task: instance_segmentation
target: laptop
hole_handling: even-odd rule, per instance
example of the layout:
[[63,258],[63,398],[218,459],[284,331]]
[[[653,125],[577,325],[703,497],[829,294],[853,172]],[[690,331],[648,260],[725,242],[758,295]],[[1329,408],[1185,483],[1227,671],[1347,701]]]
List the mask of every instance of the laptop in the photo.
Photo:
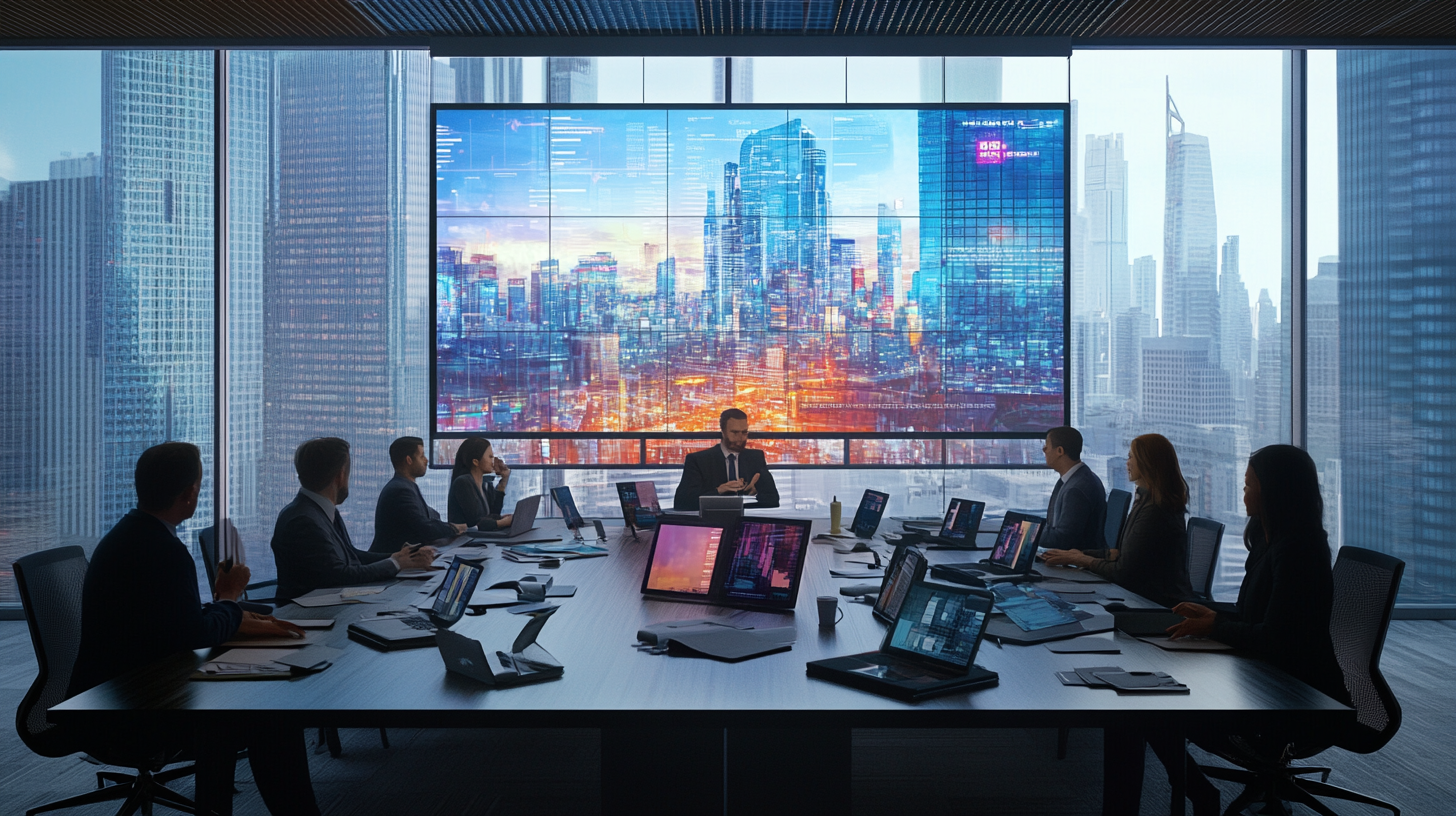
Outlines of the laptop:
[[931,570],[932,577],[959,583],[968,583],[973,586],[981,584],[980,576],[988,574],[995,576],[1008,576],[1020,579],[1039,579],[1032,571],[1037,550],[1036,541],[1044,522],[1043,518],[1008,510],[1004,518],[990,557],[974,563],[942,564],[935,565]]
[[699,519],[664,517],[656,527],[641,590],[644,597],[749,608],[792,611],[797,602],[812,521],[804,519],[747,518],[728,526]]
[[557,506],[561,510],[563,518],[568,529],[575,530],[586,524],[575,503],[569,486],[558,486],[550,489],[550,493]]
[[635,532],[656,526],[658,519],[662,514],[654,483],[650,481],[618,482],[616,486],[623,513],[624,522],[629,529]]
[[467,531],[467,535],[472,538],[506,539],[523,535],[535,529],[534,522],[538,513],[541,495],[531,495],[518,501],[512,516],[512,524],[508,529],[500,530],[473,530]]
[[924,540],[938,549],[973,549],[986,504],[982,502],[953,497],[942,521],[937,534],[928,536]]
[[350,639],[387,651],[436,645],[436,630],[446,629],[458,622],[463,615],[484,570],[484,560],[454,558],[436,594],[433,604],[425,615],[405,613],[395,616],[370,618],[352,623],[348,626],[347,634]]
[[974,664],[993,605],[993,595],[983,590],[919,582],[913,583],[878,651],[807,663],[807,675],[911,702],[936,696],[998,684],[999,675]]
[[873,616],[887,623],[895,620],[912,584],[923,580],[927,569],[928,560],[922,551],[912,546],[897,547],[887,568],[872,610]]
[[889,494],[867,489],[864,493],[849,530],[854,536],[867,539],[873,537],[879,525],[887,506]]
[[743,497],[738,495],[711,495],[699,497],[699,517],[704,521],[727,527],[737,523],[743,516],[745,501]]

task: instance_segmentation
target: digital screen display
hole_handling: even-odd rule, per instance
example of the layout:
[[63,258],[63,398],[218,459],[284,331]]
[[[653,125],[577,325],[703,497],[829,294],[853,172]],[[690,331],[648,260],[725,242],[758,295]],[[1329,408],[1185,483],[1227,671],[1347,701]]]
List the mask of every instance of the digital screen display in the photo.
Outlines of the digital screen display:
[[1023,516],[1021,514],[1008,512],[999,533],[990,559],[991,563],[1011,569],[1019,569],[1029,563],[1035,553],[1035,542],[1043,519]]
[[629,526],[639,528],[655,525],[662,512],[659,503],[654,483],[649,481],[639,481],[635,482],[617,482],[616,486],[623,512],[624,522]]
[[435,108],[435,433],[448,435],[480,432],[657,433],[716,429],[719,411],[751,394],[755,432],[1039,432],[1065,422],[1066,107],[1007,106],[950,108],[577,108],[444,106]]
[[794,596],[794,585],[802,571],[802,561],[809,531],[807,526],[745,520],[738,527],[738,539],[724,584],[724,594],[730,598],[767,601],[787,601]]
[[926,563],[925,556],[918,550],[911,547],[905,547],[892,562],[874,607],[875,611],[886,618],[893,620],[897,615],[910,588],[917,579],[923,575],[923,568]]
[[562,513],[564,521],[568,527],[574,529],[583,525],[584,521],[576,506],[569,486],[552,487],[550,491],[553,499]]
[[976,534],[984,508],[984,503],[957,498],[951,500],[939,534],[941,538],[964,540],[969,537],[973,539]]
[[457,621],[464,613],[464,608],[473,594],[483,568],[478,562],[455,558],[452,563],[438,590],[431,610],[440,618],[450,623]]
[[850,531],[860,537],[871,537],[876,530],[885,510],[889,495],[876,491],[866,490],[850,527]]
[[979,636],[989,610],[989,602],[981,597],[937,589],[928,584],[920,583],[911,587],[895,622],[890,644],[894,648],[946,662],[959,667],[968,666],[974,657]]
[[693,526],[664,523],[657,530],[644,589],[695,594],[705,596],[709,594],[716,560],[724,529],[719,527]]

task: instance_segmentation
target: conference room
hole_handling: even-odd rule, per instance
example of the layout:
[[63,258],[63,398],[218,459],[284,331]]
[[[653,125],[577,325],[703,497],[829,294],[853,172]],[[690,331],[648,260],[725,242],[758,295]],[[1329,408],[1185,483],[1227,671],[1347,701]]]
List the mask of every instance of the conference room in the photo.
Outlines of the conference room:
[[[5,810],[103,813],[213,801],[217,813],[314,812],[268,787],[271,773],[305,773],[319,812],[536,814],[649,812],[1198,813],[1260,813],[1446,813],[1456,786],[1434,766],[1455,721],[1442,679],[1456,659],[1456,501],[1449,469],[1453,202],[1455,18],[1428,0],[1355,0],[1322,10],[1144,0],[1021,5],[840,0],[309,0],[287,4],[172,1],[87,7],[45,2],[7,10],[0,24],[0,356],[7,376],[0,421],[14,451],[0,471],[0,685],[19,718],[0,740],[11,774]],[[1341,679],[1327,687],[1226,626],[1171,640],[1161,630],[1206,611],[1227,623],[1294,597],[1269,566],[1270,518],[1301,501],[1329,614],[1315,628]],[[1165,550],[1185,580],[1172,593],[1132,579],[1135,530],[1153,503],[1172,507]],[[152,655],[143,644],[173,589],[222,634]],[[304,578],[289,524],[306,513],[349,577]],[[71,682],[105,618],[113,672]],[[154,454],[199,478],[163,490],[145,453],[168,441],[192,444]],[[166,545],[166,569],[123,545],[138,518]],[[1070,512],[1074,478],[1099,498]]]

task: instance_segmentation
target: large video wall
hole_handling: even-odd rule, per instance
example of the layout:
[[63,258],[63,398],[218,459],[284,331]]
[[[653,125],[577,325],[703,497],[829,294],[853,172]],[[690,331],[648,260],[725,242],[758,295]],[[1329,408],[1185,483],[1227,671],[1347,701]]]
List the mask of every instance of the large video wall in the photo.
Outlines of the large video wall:
[[755,431],[861,434],[1035,431],[1063,423],[1065,378],[1066,108],[565,108],[438,106],[435,111],[435,433],[654,433],[716,431],[719,411],[733,404],[751,412]]

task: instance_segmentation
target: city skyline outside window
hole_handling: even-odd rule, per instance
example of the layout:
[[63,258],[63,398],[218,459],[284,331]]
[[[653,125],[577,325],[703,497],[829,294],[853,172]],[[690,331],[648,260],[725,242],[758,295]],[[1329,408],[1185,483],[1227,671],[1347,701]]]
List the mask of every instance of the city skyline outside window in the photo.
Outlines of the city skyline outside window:
[[[24,79],[0,86],[0,290],[7,302],[0,342],[10,387],[0,403],[0,428],[46,460],[0,468],[0,604],[16,600],[9,562],[27,552],[72,542],[89,548],[131,503],[130,468],[141,448],[170,436],[198,443],[208,458],[203,509],[179,534],[194,547],[197,529],[211,524],[211,174],[212,52],[0,51],[0,74]],[[425,59],[420,52],[352,52],[289,67],[290,54],[233,52],[229,162],[232,191],[230,503],[257,568],[272,569],[266,547],[276,513],[296,488],[290,457],[298,440],[262,430],[290,413],[292,434],[341,433],[355,443],[354,499],[344,507],[357,543],[366,544],[389,438],[427,425],[429,406],[409,407],[411,359],[424,363],[425,345],[405,343],[413,303],[425,320],[428,254],[410,255],[410,230],[428,215],[428,189],[410,206],[410,146],[387,133],[392,126],[426,135],[431,101],[590,102],[604,80],[648,103],[721,103],[725,62],[714,58],[647,58],[624,68],[640,92],[593,73],[593,58]],[[1283,262],[1281,52],[1078,52],[1070,61],[1072,99],[1078,102],[1073,194],[1084,249],[1073,256],[1075,349],[1093,349],[1083,382],[1072,362],[1074,403],[1093,464],[1111,488],[1130,434],[1151,429],[1172,437],[1194,488],[1196,513],[1226,522],[1223,597],[1236,582],[1243,520],[1234,479],[1258,443],[1288,439],[1287,275]],[[1434,102],[1456,82],[1449,52],[1309,52],[1307,418],[1310,449],[1321,471],[1331,540],[1395,553],[1409,562],[1402,604],[1453,603],[1452,489],[1443,452],[1451,343],[1444,327],[1451,300],[1452,172],[1436,160],[1456,144],[1456,122]],[[892,491],[891,515],[938,515],[953,495],[1039,512],[1053,481],[1032,441],[953,441],[932,453],[934,464],[986,459],[980,449],[1024,470],[915,468],[784,470],[777,474],[787,509],[823,516],[823,496],[854,504],[865,487]],[[916,101],[953,101],[1064,101],[1066,60],[920,59],[912,88],[909,65],[850,58],[846,93],[857,100]],[[1212,193],[1217,285],[1200,296],[1218,305],[1220,338],[1244,337],[1241,302],[1249,306],[1248,350],[1170,336],[1166,321],[1169,131],[1207,139],[1206,177],[1194,138],[1182,138],[1173,161],[1184,197]],[[329,206],[360,206],[349,249],[276,220],[317,182],[299,151],[318,151],[321,160],[370,145],[373,151]],[[519,469],[509,499],[570,483],[587,515],[618,517],[614,481],[651,480],[663,496],[676,486],[680,448],[650,450],[648,469]],[[1174,390],[1157,399],[1112,399],[1179,369],[1233,395],[1234,423],[1159,423],[1142,415],[1207,409]],[[1084,310],[1103,291],[1110,306],[1139,302],[1164,336],[1139,347],[1142,365],[1116,367],[1130,324]],[[285,136],[289,93],[334,97],[334,110],[370,110],[348,134],[324,118]],[[323,334],[280,336],[288,316],[334,308],[355,349],[333,360]],[[1119,135],[1126,163],[1126,279],[1088,286],[1087,267],[1122,258],[1115,223]],[[351,372],[380,394],[369,405],[371,431],[331,424],[348,399]],[[431,503],[443,507],[447,474],[433,470],[422,485]],[[736,99],[753,87],[753,61],[734,59]],[[859,86],[854,77],[898,77],[900,92]],[[514,462],[544,458],[534,440],[509,451]],[[1225,351],[1240,362],[1244,404],[1240,406]],[[306,65],[342,88],[309,90]],[[324,295],[282,294],[290,283],[330,287]],[[348,320],[389,324],[371,340]],[[393,361],[405,363],[380,389],[374,376]],[[281,342],[294,355],[276,367],[267,351]],[[347,271],[327,280],[310,263]],[[879,452],[860,448],[849,454],[874,463]],[[1183,125],[1167,116],[1169,92]],[[301,261],[285,271],[277,251]]]

